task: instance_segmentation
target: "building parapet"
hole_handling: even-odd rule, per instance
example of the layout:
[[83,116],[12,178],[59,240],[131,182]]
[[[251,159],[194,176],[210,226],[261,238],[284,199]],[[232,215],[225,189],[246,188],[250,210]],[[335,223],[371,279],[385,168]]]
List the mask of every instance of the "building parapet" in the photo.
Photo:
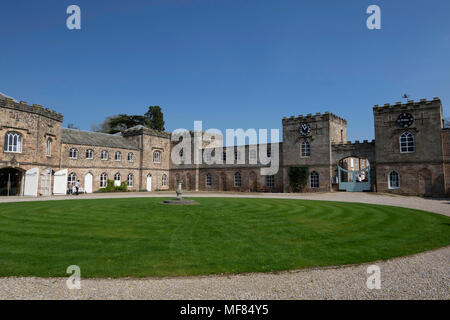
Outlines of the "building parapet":
[[288,117],[290,118],[284,117],[282,118],[283,123],[295,121],[325,121],[330,120],[339,121],[347,124],[347,120],[334,114],[327,111],[322,114],[323,113],[316,113],[315,115],[311,114],[294,116]]
[[16,102],[11,98],[6,98],[4,99],[0,99],[0,107],[3,107],[9,109],[25,112],[36,114],[61,122],[63,121],[63,116],[62,114],[48,108],[44,108],[43,106],[37,104],[33,104],[32,106],[28,105],[25,101]]
[[334,143],[332,144],[332,148],[335,150],[352,150],[356,148],[362,148],[366,147],[369,148],[373,148],[375,145],[375,140],[370,141],[366,140],[364,140],[361,142],[357,140],[354,142],[340,143],[338,144]]
[[392,105],[388,103],[384,104],[383,106],[375,105],[373,108],[374,113],[380,113],[393,111],[394,109],[403,110],[413,110],[417,108],[421,107],[425,105],[429,105],[436,104],[436,103],[441,104],[441,102],[440,98],[436,97],[433,100],[421,99],[418,101],[410,100],[405,103],[400,102],[396,102],[396,103]]
[[171,133],[160,131],[143,126],[139,126],[133,127],[126,130],[121,134],[125,137],[139,135],[143,135],[141,134],[155,136],[163,138],[169,138],[170,140],[171,134]]

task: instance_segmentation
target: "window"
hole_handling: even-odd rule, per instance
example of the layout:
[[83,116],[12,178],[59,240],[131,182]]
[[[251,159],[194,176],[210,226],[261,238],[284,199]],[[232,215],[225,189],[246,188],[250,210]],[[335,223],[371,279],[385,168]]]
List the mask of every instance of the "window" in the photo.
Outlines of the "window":
[[250,150],[250,160],[252,161],[256,161],[257,159],[257,154],[256,150]]
[[87,150],[86,151],[86,159],[93,159],[94,157],[94,151],[90,149],[89,149]]
[[74,173],[70,173],[68,176],[68,188],[71,189],[76,181],[76,174]]
[[47,157],[51,157],[51,153],[52,141],[49,137],[46,142],[46,155]]
[[212,178],[211,174],[208,173],[206,176],[206,185],[207,187],[211,187],[212,185]]
[[309,157],[310,155],[310,143],[306,140],[302,142],[301,147],[301,156],[304,157]]
[[404,132],[400,137],[400,149],[401,153],[411,153],[415,151],[414,135],[409,132]]
[[114,176],[114,182],[115,186],[120,186],[121,182],[121,177],[120,173],[116,173]]
[[311,174],[311,188],[319,188],[319,174],[317,172],[313,171]]
[[226,162],[227,156],[226,151],[223,151],[222,158],[223,162]]
[[241,156],[240,152],[239,151],[235,151],[235,161],[236,161],[240,160]]
[[389,173],[389,182],[388,180],[389,185],[389,189],[399,189],[400,187],[400,179],[399,174],[395,171],[393,171]]
[[104,150],[101,152],[101,160],[108,160],[109,154],[108,156],[108,151]]
[[133,183],[134,179],[133,174],[130,173],[129,175],[128,173],[127,182],[128,187],[133,187]]
[[130,152],[129,154],[128,152],[127,160],[128,158],[128,162],[134,162],[134,154]]
[[100,188],[105,188],[107,185],[107,175],[106,173],[102,173],[100,177]]
[[271,156],[271,147],[267,147],[267,157],[270,158]]
[[167,186],[167,176],[168,175],[164,174],[162,176],[162,186]]
[[211,163],[212,161],[212,153],[207,152],[205,158],[206,156],[206,161],[207,163]]
[[22,136],[18,133],[10,132],[6,134],[5,139],[4,151],[6,152],[10,152],[21,153],[22,151]]
[[72,159],[77,159],[78,155],[78,150],[74,148],[71,148],[69,151],[69,158]]
[[241,187],[241,175],[238,171],[236,174],[235,172],[234,179],[234,186],[237,187]]
[[122,159],[122,153],[119,151],[118,150],[115,154],[115,161],[121,161]]
[[153,155],[153,161],[156,163],[160,163],[161,161],[161,152],[159,151],[155,151]]
[[274,177],[273,175],[269,175],[267,176],[266,177],[266,183],[267,187],[274,187]]

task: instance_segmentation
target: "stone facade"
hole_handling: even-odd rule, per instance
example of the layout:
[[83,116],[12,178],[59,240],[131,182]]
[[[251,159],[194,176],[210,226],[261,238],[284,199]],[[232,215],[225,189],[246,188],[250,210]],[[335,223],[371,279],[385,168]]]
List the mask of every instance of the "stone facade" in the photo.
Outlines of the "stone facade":
[[[442,105],[439,99],[373,107],[375,140],[351,143],[347,139],[347,120],[328,112],[283,118],[283,143],[222,148],[222,137],[217,135],[213,144],[204,143],[211,139],[202,133],[203,143],[197,150],[204,161],[200,164],[193,164],[193,156],[196,147],[193,142],[183,155],[183,161],[176,165],[171,159],[172,153],[179,153],[178,142],[171,141],[171,134],[142,127],[131,128],[120,135],[110,135],[62,128],[62,115],[38,105],[31,106],[24,102],[18,102],[0,95],[0,136],[3,140],[10,133],[21,135],[22,150],[8,151],[6,145],[0,153],[0,195],[5,195],[6,186],[16,194],[26,194],[25,189],[32,190],[30,195],[49,195],[48,190],[54,186],[51,177],[44,181],[44,173],[49,172],[50,176],[61,170],[74,175],[84,190],[98,191],[101,187],[100,176],[105,175],[111,181],[120,174],[120,182],[127,181],[130,175],[133,181],[127,188],[131,191],[175,190],[179,181],[183,181],[183,189],[199,191],[280,192],[291,192],[288,172],[290,167],[307,167],[310,176],[303,192],[328,192],[340,190],[339,168],[358,171],[368,167],[370,171],[370,189],[374,191],[408,195],[439,196],[450,193],[450,130],[442,127]],[[279,149],[279,170],[272,175],[265,175],[261,172],[271,165],[258,162],[261,157],[269,159]],[[401,152],[400,137],[407,131],[414,139],[414,152]],[[407,113],[415,119],[406,127],[400,127],[397,122],[400,115]],[[28,179],[37,169],[41,177],[33,188],[26,188]],[[209,156],[218,153],[220,159],[234,160],[208,164],[204,162]],[[390,177],[393,171],[398,179],[398,185],[393,186]],[[302,125],[310,128],[305,132],[301,132]],[[116,158],[116,153],[120,153],[121,157]],[[89,174],[93,179],[86,179]]]

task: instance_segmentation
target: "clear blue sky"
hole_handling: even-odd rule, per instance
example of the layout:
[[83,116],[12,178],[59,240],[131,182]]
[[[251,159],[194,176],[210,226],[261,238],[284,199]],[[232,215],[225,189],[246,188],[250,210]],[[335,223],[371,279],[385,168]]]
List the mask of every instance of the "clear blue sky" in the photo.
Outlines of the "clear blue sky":
[[[280,128],[283,116],[329,111],[348,119],[349,140],[373,139],[372,105],[401,101],[401,95],[406,92],[414,99],[440,97],[443,101],[445,115],[449,115],[450,91],[450,1],[442,0],[376,0],[316,1],[282,0],[71,0],[41,0],[37,1],[1,0],[0,5],[0,91],[18,99],[52,108],[64,114],[66,124],[73,123],[81,129],[90,129],[91,124],[102,122],[105,116],[121,113],[143,114],[149,105],[160,105],[164,110],[167,130],[182,128],[193,129],[193,120],[203,120],[205,128]],[[66,7],[71,4],[80,5],[82,12],[82,31],[69,31],[66,27]],[[382,8],[382,30],[372,32],[366,28],[366,8],[372,3]]]

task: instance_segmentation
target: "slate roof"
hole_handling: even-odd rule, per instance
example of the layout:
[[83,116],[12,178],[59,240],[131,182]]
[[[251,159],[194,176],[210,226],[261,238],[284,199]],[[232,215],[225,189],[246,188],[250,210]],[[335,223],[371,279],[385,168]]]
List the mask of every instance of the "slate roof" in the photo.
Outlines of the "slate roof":
[[133,143],[120,135],[115,135],[95,132],[85,131],[73,129],[63,128],[62,131],[62,142],[66,144],[72,144],[94,146],[98,146],[114,148],[128,149],[139,150],[139,148]]

